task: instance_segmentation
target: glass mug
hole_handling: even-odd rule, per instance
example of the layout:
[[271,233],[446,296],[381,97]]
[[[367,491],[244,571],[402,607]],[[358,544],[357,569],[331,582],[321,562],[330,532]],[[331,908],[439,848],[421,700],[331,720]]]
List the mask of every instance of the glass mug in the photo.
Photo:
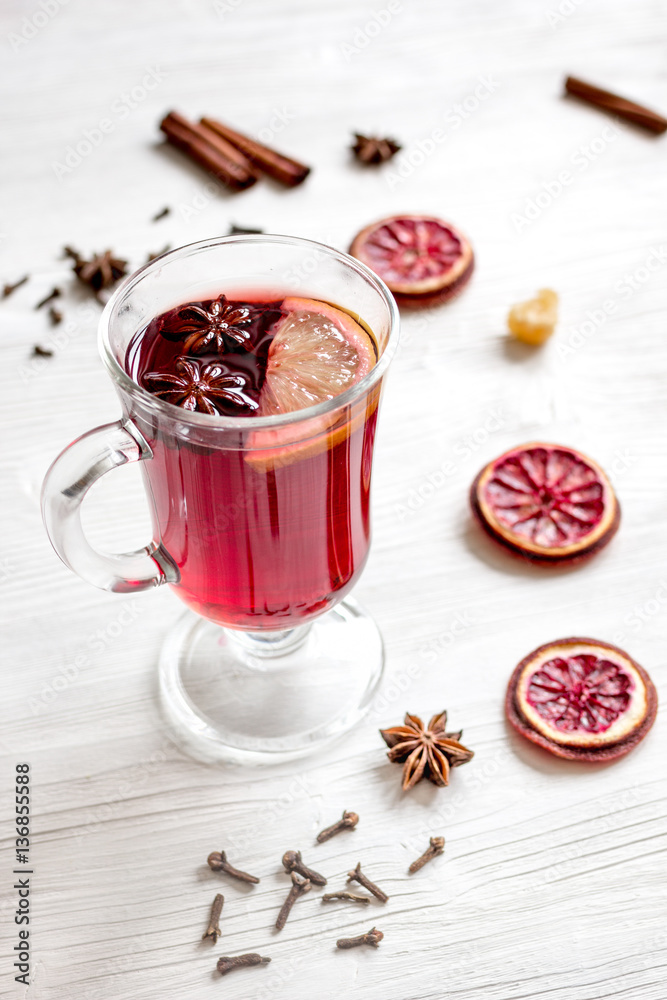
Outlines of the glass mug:
[[[352,727],[367,709],[383,671],[382,639],[373,621],[348,594],[364,567],[370,543],[369,498],[374,439],[382,381],[397,346],[399,312],[385,284],[360,262],[331,248],[295,237],[253,235],[211,239],[168,252],[131,275],[114,293],[101,316],[99,337],[101,357],[121,399],[122,419],[86,433],[67,447],[49,469],[43,488],[43,516],[50,539],[61,560],[86,581],[109,591],[129,593],[165,584],[190,608],[167,636],[160,657],[160,694],[167,721],[181,746],[198,759],[243,761],[284,760],[303,755]],[[286,294],[327,301],[359,317],[373,333],[380,355],[371,372],[334,399],[294,412],[262,417],[227,417],[183,410],[145,391],[126,372],[133,341],[152,319],[182,303],[220,296],[281,299]],[[101,554],[89,545],[81,527],[80,506],[89,487],[106,472],[129,462],[141,462],[152,517],[153,541],[141,550],[123,554]]]

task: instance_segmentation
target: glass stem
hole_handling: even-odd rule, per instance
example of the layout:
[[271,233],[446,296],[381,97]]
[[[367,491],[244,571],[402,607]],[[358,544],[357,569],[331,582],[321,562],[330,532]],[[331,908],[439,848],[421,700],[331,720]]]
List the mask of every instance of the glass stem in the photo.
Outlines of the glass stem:
[[281,631],[252,632],[231,630],[225,630],[232,640],[251,656],[261,659],[274,659],[290,654],[299,648],[305,641],[311,629],[311,623],[305,625]]

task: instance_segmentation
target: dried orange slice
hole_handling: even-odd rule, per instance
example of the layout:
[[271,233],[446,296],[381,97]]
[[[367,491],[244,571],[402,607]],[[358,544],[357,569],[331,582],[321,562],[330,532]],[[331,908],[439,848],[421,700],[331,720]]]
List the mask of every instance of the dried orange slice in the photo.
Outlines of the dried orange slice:
[[[323,301],[288,296],[280,306],[285,314],[276,331],[269,350],[265,381],[260,395],[259,412],[261,416],[293,412],[332,399],[365,377],[375,365],[378,355],[376,344],[370,332],[349,314]],[[252,432],[245,459],[259,471],[283,466],[331,447],[350,433],[368,414],[368,406],[377,407],[378,393],[371,393],[368,400],[351,406],[348,412],[305,419],[301,424]]]
[[626,653],[617,647],[601,641],[587,638],[566,638],[543,645],[524,658],[514,671],[507,689],[506,714],[513,727],[523,736],[557,756],[586,761],[610,760],[625,754],[640,742],[652,726],[657,712],[657,692],[647,672]]
[[366,227],[354,239],[348,252],[368,266],[383,279],[401,305],[415,307],[432,305],[448,300],[461,291],[471,277],[474,265],[474,255],[470,243],[462,233],[449,223],[433,216],[403,215],[386,218]]
[[341,393],[369,373],[377,360],[377,348],[369,332],[347,313],[321,301],[292,297],[284,299],[281,308],[287,314],[278,327],[272,340],[268,356],[265,381],[260,397],[260,415],[291,412],[326,401]]
[[472,510],[487,534],[513,552],[538,563],[557,564],[590,556],[609,542],[619,527],[620,507],[608,478],[599,465],[575,449],[540,442],[526,444],[505,453],[485,466],[473,482],[470,497]]

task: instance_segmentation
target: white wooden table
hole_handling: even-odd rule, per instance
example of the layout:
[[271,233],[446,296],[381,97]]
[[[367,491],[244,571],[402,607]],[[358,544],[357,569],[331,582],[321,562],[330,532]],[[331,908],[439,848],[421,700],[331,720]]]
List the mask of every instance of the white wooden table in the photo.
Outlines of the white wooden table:
[[[2,366],[2,748],[3,752],[2,997],[77,1000],[205,997],[397,1000],[665,1000],[665,727],[661,718],[637,751],[611,766],[586,766],[554,760],[508,732],[502,696],[512,667],[534,646],[561,635],[582,634],[619,642],[650,671],[664,698],[667,679],[667,307],[665,142],[559,96],[568,71],[664,110],[667,106],[664,4],[636,0],[553,0],[357,3],[352,0],[232,0],[96,4],[7,0],[0,15],[3,38],[0,281],[32,278],[0,307]],[[371,716],[357,731],[312,760],[265,770],[205,767],[182,757],[163,730],[155,700],[155,663],[162,636],[181,606],[166,590],[130,599],[95,591],[69,573],[52,553],[41,525],[38,500],[42,476],[57,451],[81,431],[118,417],[117,402],[95,351],[96,308],[73,287],[63,243],[87,252],[111,247],[137,267],[149,252],[226,232],[231,222],[310,237],[344,247],[363,224],[401,210],[441,213],[471,234],[479,266],[466,294],[448,307],[410,318],[386,393],[374,480],[374,546],[357,595],[378,620],[388,648],[387,680]],[[465,494],[478,466],[514,443],[541,438],[579,446],[609,469],[623,505],[622,530],[609,548],[584,568],[552,573],[523,567],[491,549],[470,523]],[[204,174],[158,144],[157,121],[172,106],[189,115],[214,113],[315,166],[306,185],[287,193],[266,182],[239,196],[211,194]],[[477,755],[443,791],[423,784],[405,797],[376,730],[410,711],[428,715],[444,707]],[[293,846],[337,885],[360,858],[392,898],[387,906],[363,912],[301,900],[281,936],[271,930],[287,885],[278,860]],[[33,787],[32,986],[14,983],[9,957],[16,942],[11,783],[16,763],[30,761]],[[122,549],[145,543],[149,522],[138,478],[130,471],[107,478],[87,504],[87,525],[95,542]],[[556,337],[538,353],[509,344],[503,328],[508,306],[546,284],[562,294],[562,320]],[[353,129],[394,135],[405,144],[405,157],[377,172],[352,165],[346,148]],[[264,876],[255,890],[224,884],[204,866],[208,852],[224,846],[241,867]],[[219,979],[213,970],[217,956],[255,950],[273,956],[272,966]],[[313,835],[347,808],[362,814],[358,830],[315,849]],[[377,924],[386,934],[379,951],[335,952],[334,940]],[[66,287],[64,323],[55,330],[33,305],[57,283]],[[200,940],[217,889],[225,892],[224,936],[215,948]],[[406,865],[440,832],[448,838],[445,856],[409,880]],[[54,167],[86,138],[92,147],[71,170]],[[35,342],[54,349],[52,359],[30,358]],[[419,157],[435,128],[445,137]],[[101,118],[113,125],[94,146]],[[573,180],[559,192],[556,181],[565,169]],[[150,222],[165,204],[172,214]]]

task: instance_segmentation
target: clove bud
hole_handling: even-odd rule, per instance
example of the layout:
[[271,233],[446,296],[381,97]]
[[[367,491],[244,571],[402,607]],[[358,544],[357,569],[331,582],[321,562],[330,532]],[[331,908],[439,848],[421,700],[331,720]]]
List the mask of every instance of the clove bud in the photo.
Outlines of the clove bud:
[[220,974],[224,976],[234,969],[246,967],[251,967],[263,965],[270,963],[271,959],[268,957],[263,957],[256,953],[248,953],[237,956],[229,956],[221,957],[217,963],[217,968]]
[[441,836],[430,838],[430,845],[424,853],[410,865],[408,870],[410,874],[413,874],[421,869],[424,865],[437,856],[444,852],[445,838]]
[[322,875],[307,867],[302,861],[301,852],[292,850],[287,852],[283,855],[282,862],[285,871],[289,873],[294,871],[301,875],[315,885],[323,886],[327,884],[327,879]]
[[311,882],[307,879],[301,879],[295,872],[291,872],[292,886],[285,901],[282,906],[275,924],[277,930],[283,930],[292,907],[299,896],[311,890]]
[[321,831],[318,835],[316,839],[318,843],[323,843],[344,830],[350,830],[355,828],[359,820],[359,816],[354,812],[348,811],[344,811],[342,815],[342,819]]
[[367,878],[361,870],[360,862],[358,863],[354,871],[348,872],[348,881],[356,881],[374,895],[378,899],[385,904],[388,900],[388,895],[376,885]]
[[342,949],[349,949],[364,945],[369,945],[377,948],[384,936],[382,932],[378,930],[374,927],[368,932],[357,937],[338,939],[336,943],[337,948]]
[[212,905],[208,928],[202,936],[202,940],[211,939],[215,944],[221,935],[219,924],[219,920],[224,902],[224,898],[222,894],[217,894],[214,899]]
[[335,892],[323,894],[322,899],[323,902],[328,902],[334,900],[344,900],[366,904],[370,903],[370,897],[358,894],[345,890]]
[[229,863],[226,858],[226,854],[223,850],[222,852],[213,852],[208,856],[207,861],[210,868],[216,872],[222,872],[247,883],[251,883],[256,884],[260,882],[260,879],[245,872],[238,870]]

